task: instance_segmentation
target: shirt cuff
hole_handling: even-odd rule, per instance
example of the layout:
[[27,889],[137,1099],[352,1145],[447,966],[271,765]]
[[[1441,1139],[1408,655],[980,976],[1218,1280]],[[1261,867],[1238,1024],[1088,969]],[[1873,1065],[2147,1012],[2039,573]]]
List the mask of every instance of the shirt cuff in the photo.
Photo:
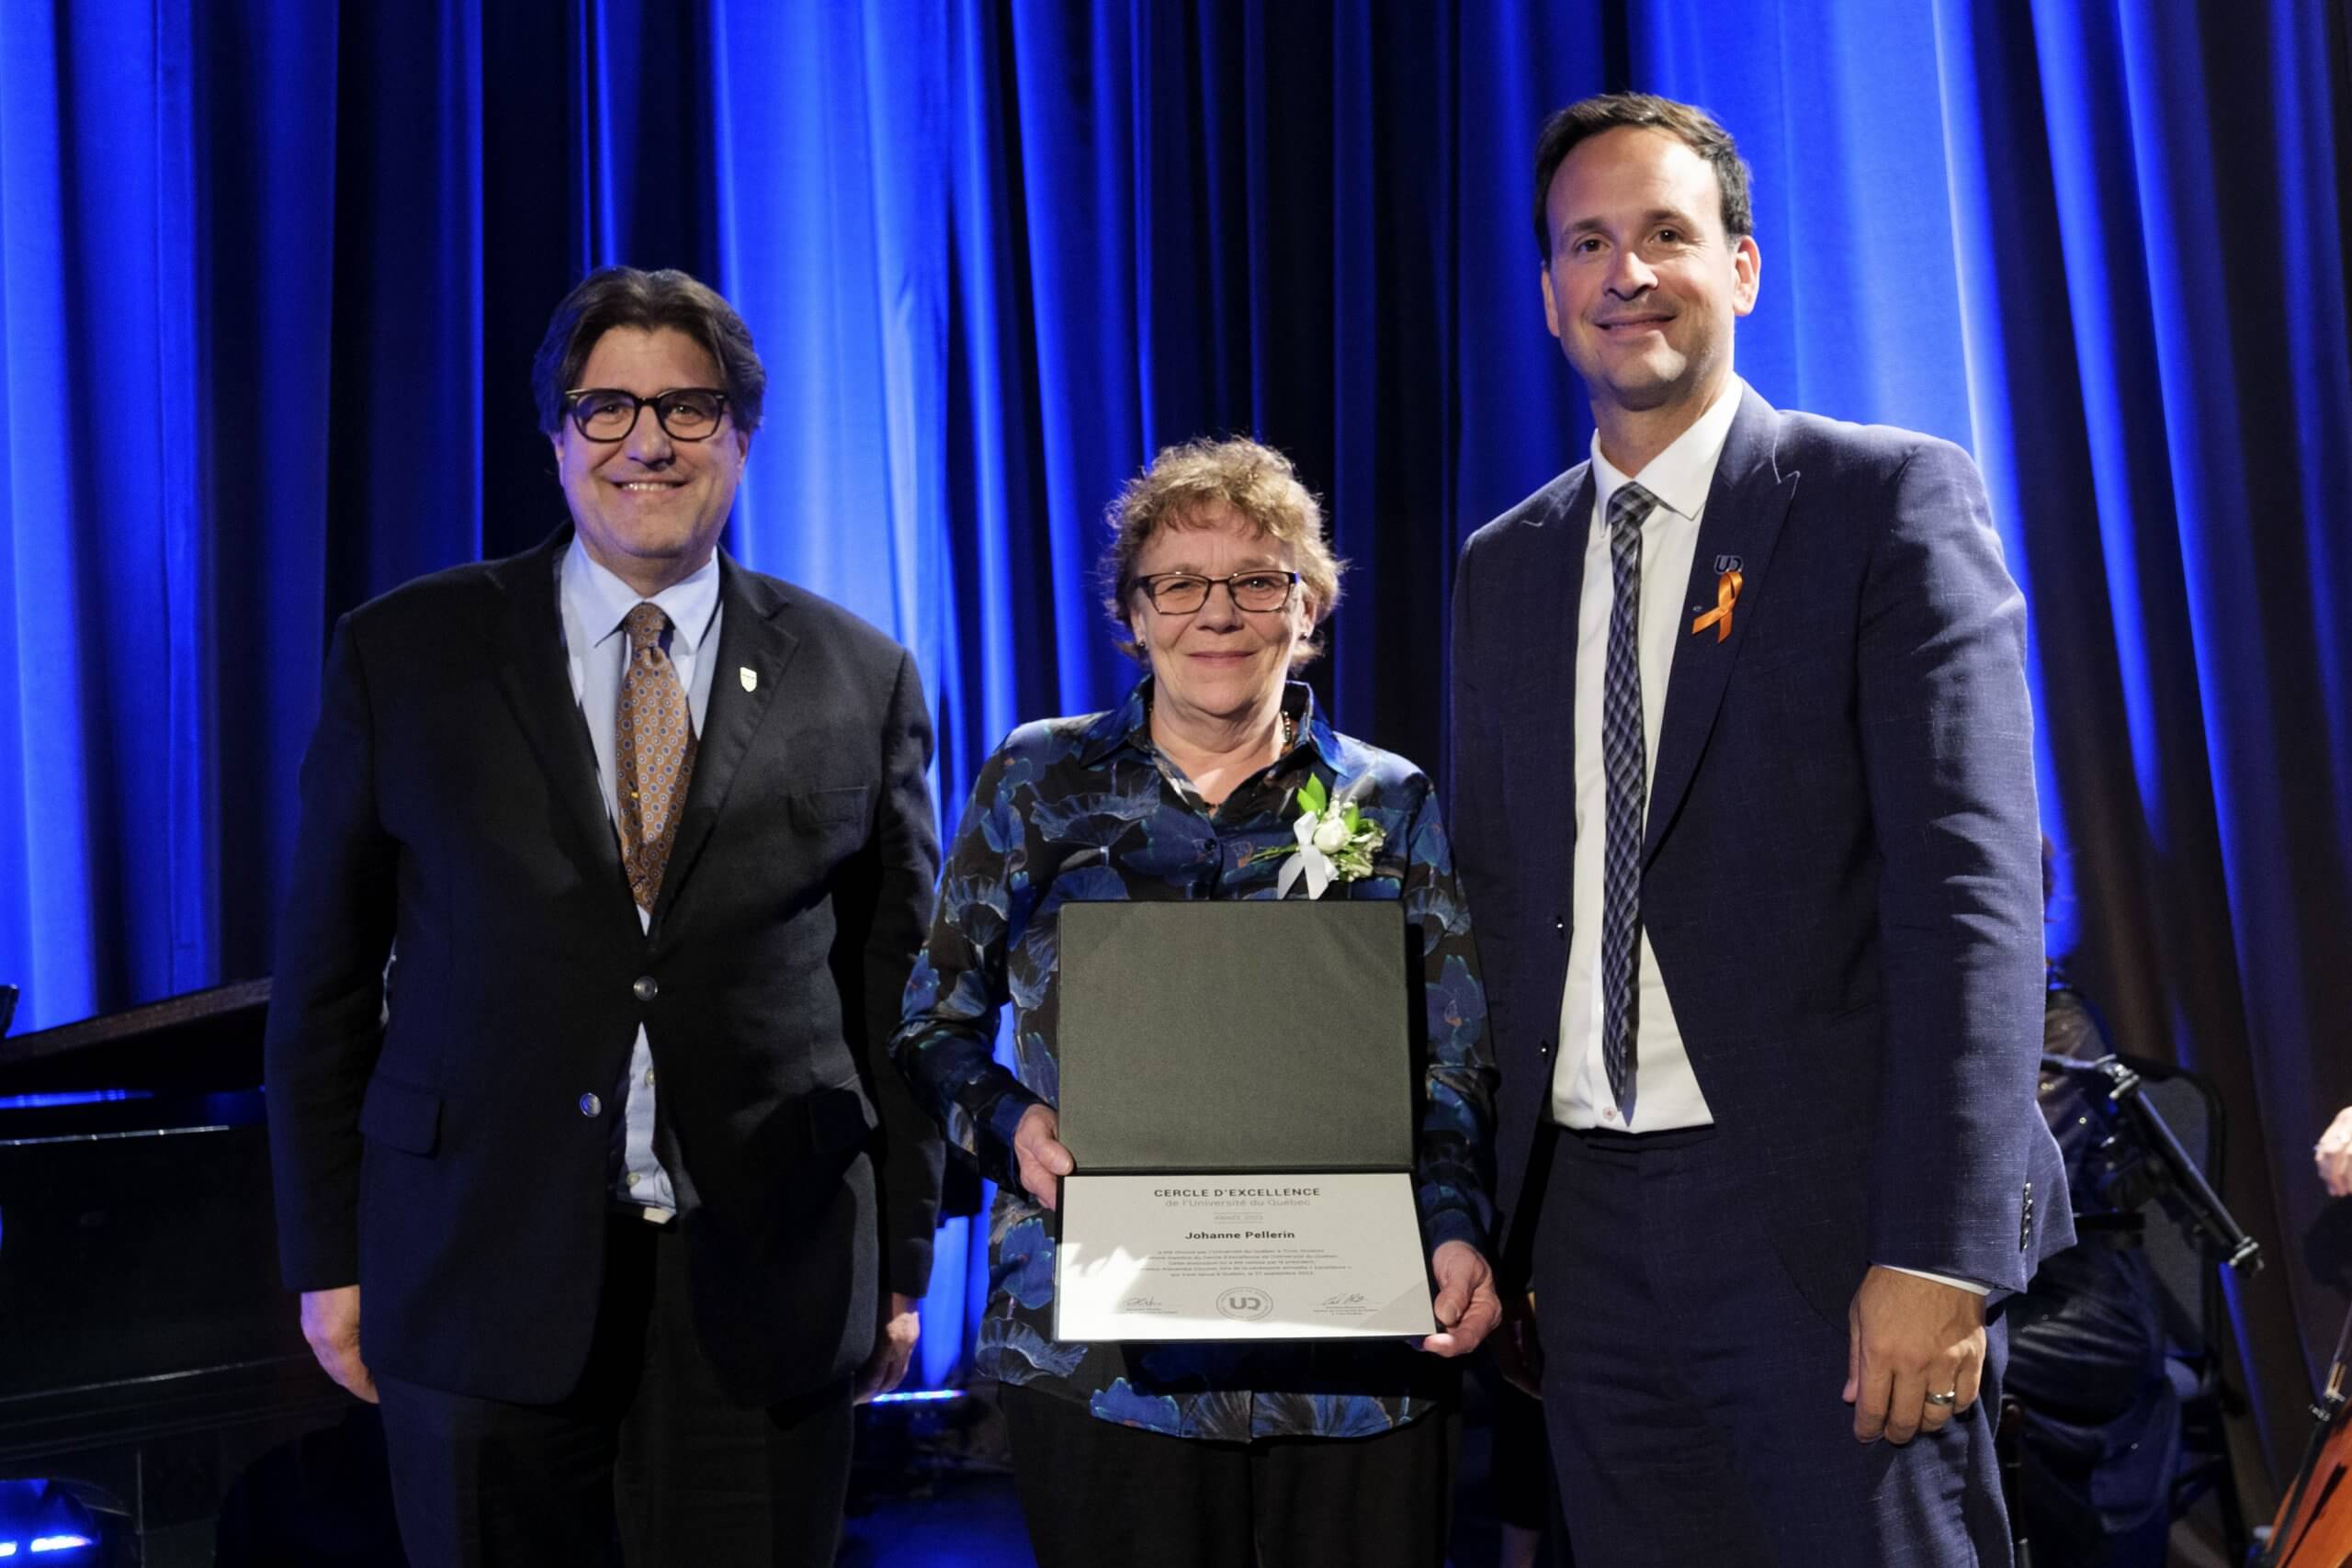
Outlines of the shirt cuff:
[[1012,1172],[1012,1184],[1019,1187],[1018,1162],[1014,1150],[1014,1138],[1019,1125],[1030,1108],[1046,1103],[1009,1074],[1004,1074],[1009,1082],[987,1111],[984,1123],[987,1134],[1001,1155],[1004,1168]]
[[1987,1284],[1925,1270],[1889,1265],[1878,1265],[1891,1270],[1918,1277],[1966,1291],[1980,1297],[1988,1295],[1991,1287]]
[[1421,1215],[1421,1223],[1426,1254],[1431,1258],[1441,1247],[1451,1241],[1461,1241],[1484,1254],[1485,1249],[1475,1217],[1462,1208],[1449,1205]]

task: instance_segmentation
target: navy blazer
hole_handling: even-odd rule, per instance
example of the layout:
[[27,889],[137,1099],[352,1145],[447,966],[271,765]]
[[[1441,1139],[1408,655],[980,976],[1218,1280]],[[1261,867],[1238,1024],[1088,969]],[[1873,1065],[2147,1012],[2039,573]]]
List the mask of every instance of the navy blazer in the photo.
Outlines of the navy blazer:
[[596,775],[593,743],[565,671],[555,571],[569,527],[530,553],[422,578],[350,613],[336,628],[318,727],[302,767],[302,814],[266,1034],[266,1073],[283,1273],[294,1289],[362,1286],[362,1353],[373,1371],[459,1394],[542,1404],[568,1393],[586,1362],[601,1285],[620,1082],[641,1022],[658,1066],[657,1115],[682,1157],[685,1245],[695,1319],[710,1359],[745,1403],[767,1403],[845,1375],[869,1353],[883,1285],[919,1294],[927,1281],[944,1150],[883,1055],[926,922],[938,853],[925,774],[932,738],[919,676],[904,649],[836,605],[720,558],[722,621],[698,757],[650,931],[641,927]]
[[[2038,826],[2021,595],[2005,570],[1977,470],[1959,447],[1918,434],[1781,412],[1744,389],[1704,509],[1658,737],[1643,859],[1641,912],[1696,1077],[1722,1135],[1755,1176],[1758,1214],[1810,1302],[1837,1324],[1870,1263],[1907,1267],[2021,1290],[2041,1257],[2073,1240],[2062,1164],[2034,1102],[2043,988]],[[1498,1063],[1498,1194],[1514,1231],[1532,1235],[1530,1168],[1551,1100],[1569,934],[1575,638],[1594,483],[1584,463],[1477,532],[1462,553],[1453,607],[1452,819],[1461,875],[1476,917]],[[1735,566],[1744,578],[1727,639],[1689,623],[1717,604],[1719,573]]]

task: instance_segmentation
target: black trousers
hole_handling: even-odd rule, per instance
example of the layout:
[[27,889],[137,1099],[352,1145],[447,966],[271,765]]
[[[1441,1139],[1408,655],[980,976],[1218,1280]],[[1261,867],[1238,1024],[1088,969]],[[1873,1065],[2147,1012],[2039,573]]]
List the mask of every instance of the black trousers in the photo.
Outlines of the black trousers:
[[378,1378],[401,1536],[413,1568],[568,1568],[620,1562],[631,1568],[719,1564],[829,1568],[834,1559],[850,1468],[853,1427],[849,1382],[763,1409],[731,1401],[701,1350],[690,1319],[683,1241],[674,1231],[616,1216],[608,1239],[606,1274],[589,1364],[575,1392],[554,1405],[526,1405],[474,1398]]
[[1136,1429],[1097,1419],[1080,1403],[1009,1385],[1001,1391],[1020,1498],[1039,1568],[1440,1568],[1444,1562],[1459,1440],[1459,1410],[1448,1408],[1378,1436],[1359,1438],[1287,1438],[1244,1443],[1199,1441]]

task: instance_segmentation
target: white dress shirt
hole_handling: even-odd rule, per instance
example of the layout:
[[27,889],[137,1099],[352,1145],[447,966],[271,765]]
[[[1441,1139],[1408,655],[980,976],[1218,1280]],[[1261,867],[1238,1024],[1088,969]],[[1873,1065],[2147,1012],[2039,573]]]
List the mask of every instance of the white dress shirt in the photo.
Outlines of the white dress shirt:
[[[559,564],[559,593],[570,681],[594,746],[599,780],[609,818],[618,821],[616,724],[619,694],[630,649],[623,621],[642,598],[630,586],[591,558],[576,535]],[[673,626],[666,651],[686,693],[695,733],[703,734],[716,659],[699,657],[706,649],[715,652],[721,619],[716,555],[703,568],[652,597]],[[625,1081],[624,1141],[615,1190],[616,1199],[645,1208],[652,1218],[666,1219],[677,1208],[674,1185],[654,1152],[654,1070],[648,1035],[640,1024]],[[639,907],[640,924],[650,929],[650,913]]]
[[1590,446],[1595,501],[1585,549],[1582,590],[1577,611],[1573,740],[1573,842],[1570,942],[1553,1093],[1553,1115],[1564,1127],[1645,1133],[1711,1124],[1713,1119],[1693,1073],[1645,930],[1638,934],[1634,1115],[1621,1119],[1604,1068],[1599,973],[1606,832],[1606,777],[1602,735],[1609,625],[1615,587],[1606,518],[1611,497],[1633,478],[1659,502],[1643,523],[1636,638],[1641,686],[1646,789],[1656,772],[1658,739],[1673,657],[1690,617],[1683,605],[1705,501],[1745,384],[1735,376],[1707,411],[1636,476],[1624,475],[1605,458],[1597,432]]

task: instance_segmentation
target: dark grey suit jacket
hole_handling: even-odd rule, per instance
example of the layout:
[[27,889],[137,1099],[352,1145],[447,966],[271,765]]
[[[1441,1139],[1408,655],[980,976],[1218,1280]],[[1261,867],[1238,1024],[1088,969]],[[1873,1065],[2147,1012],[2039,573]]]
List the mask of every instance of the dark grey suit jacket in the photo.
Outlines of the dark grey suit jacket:
[[585,1363],[599,1294],[619,1083],[641,1021],[657,1062],[657,1110],[695,1200],[683,1219],[696,1323],[712,1360],[747,1403],[766,1403],[845,1375],[869,1353],[884,1287],[919,1294],[927,1285],[943,1150],[883,1054],[926,922],[938,852],[925,774],[932,738],[918,671],[904,649],[831,603],[721,558],[722,629],[696,765],[650,931],[641,931],[564,662],[554,572],[569,527],[530,553],[423,578],[354,611],[336,628],[319,725],[302,769],[301,821],[266,1044],[283,1273],[295,1289],[362,1286],[362,1354],[375,1371],[453,1393],[536,1404],[567,1393]]
[[[1698,1081],[1723,1135],[1754,1173],[1758,1216],[1813,1304],[1838,1325],[1867,1265],[1882,1262],[2021,1289],[2041,1257],[2073,1239],[2062,1165],[2034,1102],[2043,990],[2038,833],[2021,596],[2005,570],[1976,468],[1957,446],[1913,433],[1780,412],[1747,390],[1731,427],[1702,518],[1658,738],[1643,862],[1641,912]],[[1475,912],[1501,1076],[1498,1192],[1518,1231],[1533,1218],[1526,1172],[1548,1112],[1568,941],[1575,637],[1593,487],[1588,465],[1577,466],[1473,536],[1463,554],[1453,603],[1453,826],[1458,862]],[[1728,639],[1689,626],[1734,558],[1744,579]]]

